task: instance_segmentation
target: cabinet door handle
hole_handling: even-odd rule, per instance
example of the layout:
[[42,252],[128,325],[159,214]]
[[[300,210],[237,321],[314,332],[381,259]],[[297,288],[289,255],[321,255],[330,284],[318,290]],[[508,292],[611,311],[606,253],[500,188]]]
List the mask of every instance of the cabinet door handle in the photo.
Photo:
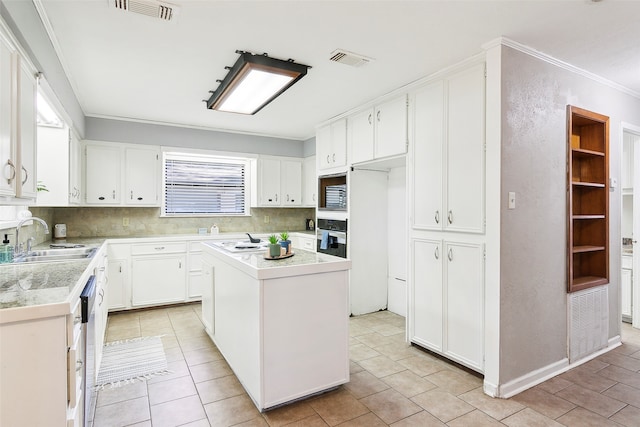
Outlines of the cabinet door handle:
[[453,220],[453,217],[452,210],[449,210],[448,213],[448,217],[447,215],[448,221],[449,222],[447,223],[452,224]]
[[327,155],[327,164],[331,163],[330,162],[330,155]]
[[439,259],[439,248],[437,245],[434,252],[435,259]]
[[131,191],[130,194],[130,199],[133,200],[133,191]]
[[159,246],[161,247],[155,247],[156,250],[163,250],[166,248],[163,246]]
[[439,210],[437,210],[436,209],[434,218],[437,225],[438,223],[439,225]]
[[10,177],[7,178],[7,183],[10,184],[15,179],[16,175],[16,170],[15,166],[11,160],[12,159],[8,159],[7,161],[7,165],[11,167],[11,169],[12,173]]
[[278,202],[278,196],[276,193],[275,197],[275,201]]
[[290,197],[288,193],[287,195],[287,202],[291,201],[290,200]]
[[312,201],[315,202],[316,200],[316,194],[313,194],[312,197]]
[[29,175],[27,169],[23,166],[21,166],[21,168],[24,172],[24,179],[22,181],[22,185],[23,185],[27,182]]
[[381,111],[379,111],[381,110],[377,111],[377,113],[376,117],[378,122],[380,122],[380,117]]
[[453,261],[453,253],[451,247],[448,252],[448,257],[449,261]]
[[368,122],[371,126],[372,122],[372,116],[371,112],[368,116]]
[[142,201],[143,199],[143,197],[138,197],[137,199],[138,201]]
[[112,197],[115,201],[116,196],[116,192],[114,189],[112,193]]
[[105,197],[104,196],[100,196],[99,198],[98,196],[98,200],[105,200]]
[[179,268],[181,269],[182,268],[182,264],[180,260],[179,262]]

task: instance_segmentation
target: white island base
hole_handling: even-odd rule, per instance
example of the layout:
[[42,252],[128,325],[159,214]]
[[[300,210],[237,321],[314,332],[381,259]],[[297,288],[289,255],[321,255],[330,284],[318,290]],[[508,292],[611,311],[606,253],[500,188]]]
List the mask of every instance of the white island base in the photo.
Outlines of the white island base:
[[203,320],[206,330],[258,408],[262,411],[336,387],[349,381],[348,325],[349,307],[348,300],[349,260],[300,250],[291,259],[272,261],[263,259],[263,253],[243,254],[232,254],[204,243],[203,272],[206,278],[202,304]]

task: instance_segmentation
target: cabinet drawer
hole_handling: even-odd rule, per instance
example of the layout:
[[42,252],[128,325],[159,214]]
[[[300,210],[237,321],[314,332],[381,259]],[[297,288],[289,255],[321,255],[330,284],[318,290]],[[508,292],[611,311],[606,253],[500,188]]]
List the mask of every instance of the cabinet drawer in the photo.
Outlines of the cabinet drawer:
[[178,253],[182,253],[186,252],[186,242],[166,243],[158,242],[160,243],[133,244],[131,248],[131,255],[153,255],[157,254]]
[[623,255],[622,258],[621,265],[623,269],[632,269],[633,267],[633,257],[631,256]]

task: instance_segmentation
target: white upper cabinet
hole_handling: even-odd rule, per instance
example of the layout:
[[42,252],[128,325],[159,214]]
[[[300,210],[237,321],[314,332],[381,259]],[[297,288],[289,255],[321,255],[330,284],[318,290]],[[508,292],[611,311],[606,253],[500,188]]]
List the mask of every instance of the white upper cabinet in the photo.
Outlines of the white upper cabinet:
[[281,178],[282,200],[282,206],[302,206],[302,162],[298,160],[281,160]]
[[484,127],[485,89],[484,64],[479,64],[441,81],[435,82],[416,90],[412,95],[414,134],[413,171],[413,228],[478,233],[484,232],[484,183],[485,131]]
[[374,119],[375,113],[373,108],[360,112],[348,117],[348,136],[349,158],[350,163],[357,163],[370,160],[374,158]]
[[159,185],[161,176],[160,159],[160,150],[158,146],[135,146],[131,144],[103,143],[88,141],[85,145],[85,201],[87,205],[119,205],[142,206],[159,206]]
[[347,123],[346,119],[339,119],[329,124],[317,129],[316,136],[316,141],[317,161],[318,171],[325,171],[346,166],[347,161],[346,157],[347,143]]
[[125,149],[125,181],[126,183],[125,204],[136,205],[156,205],[159,201],[159,178],[161,174],[159,150],[155,147],[145,147],[137,148],[129,147]]
[[30,201],[35,201],[37,192],[36,151],[36,104],[37,82],[35,75],[30,66],[17,51],[14,44],[1,32],[0,37],[0,158],[2,173],[0,179],[0,196],[4,196],[3,202],[14,203],[24,203]]
[[69,141],[69,203],[73,205],[79,205],[82,201],[81,194],[82,196],[82,149],[80,141],[76,134],[70,130]]
[[316,156],[309,156],[303,160],[302,169],[302,183],[303,187],[302,196],[302,205],[309,207],[317,207],[317,197],[318,183],[316,169]]
[[258,161],[258,206],[268,207],[269,206],[277,207],[282,206],[302,206],[302,161],[298,159],[270,157],[261,157]]
[[405,154],[407,149],[407,96],[403,95],[348,117],[348,134],[349,160],[351,164],[397,155]]
[[17,143],[19,148],[18,155],[19,167],[17,167],[17,189],[16,193],[17,197],[35,201],[37,193],[36,148],[36,108],[37,82],[35,77],[25,62],[18,55],[18,108]]
[[116,145],[109,145],[88,143],[85,148],[85,154],[86,158],[85,163],[85,202],[89,205],[95,204],[100,205],[116,205],[121,203],[121,159],[122,155],[120,147]]

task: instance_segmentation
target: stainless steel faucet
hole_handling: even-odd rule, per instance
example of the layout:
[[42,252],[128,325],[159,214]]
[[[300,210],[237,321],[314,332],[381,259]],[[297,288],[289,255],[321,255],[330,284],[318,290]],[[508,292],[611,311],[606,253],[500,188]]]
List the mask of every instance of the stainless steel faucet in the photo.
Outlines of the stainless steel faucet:
[[47,224],[43,219],[36,217],[30,217],[21,220],[16,227],[15,239],[16,243],[14,250],[14,256],[20,255],[22,252],[22,244],[19,240],[19,231],[22,225],[26,222],[32,220],[39,222],[43,225],[45,234],[49,234],[49,228]]

